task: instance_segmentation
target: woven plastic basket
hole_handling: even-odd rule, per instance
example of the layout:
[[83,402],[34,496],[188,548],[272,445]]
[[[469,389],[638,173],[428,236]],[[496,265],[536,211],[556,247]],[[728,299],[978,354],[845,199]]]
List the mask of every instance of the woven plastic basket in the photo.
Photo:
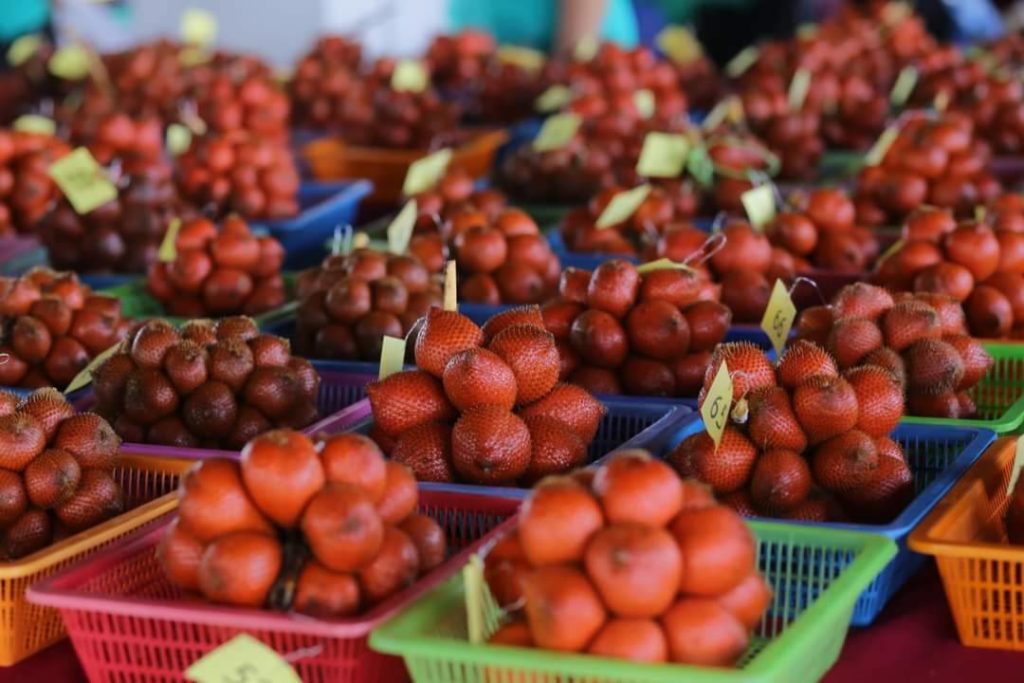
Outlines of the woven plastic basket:
[[[736,669],[673,665],[651,665],[591,656],[503,646],[469,644],[467,637],[462,574],[453,577],[394,619],[375,630],[371,638],[372,648],[403,656],[415,683],[650,683],[789,683],[818,680],[838,658],[858,595],[897,551],[892,541],[872,534],[755,521],[748,523],[759,542],[759,567],[775,593],[769,612],[757,628],[748,651]],[[497,620],[493,614],[488,621],[492,626]]]
[[190,598],[168,582],[154,552],[164,526],[134,536],[106,552],[31,589],[29,598],[38,603],[59,609],[85,673],[91,681],[118,681],[122,683],[154,683],[184,680],[183,672],[189,665],[213,649],[243,632],[259,639],[290,660],[302,680],[323,683],[399,683],[408,679],[401,659],[370,651],[367,642],[371,629],[403,609],[458,570],[486,533],[515,512],[519,501],[469,494],[420,491],[420,510],[434,517],[445,529],[453,557],[408,588],[356,618],[325,620],[267,611],[216,606]]
[[0,563],[0,666],[13,665],[66,636],[58,611],[26,601],[25,592],[30,585],[75,563],[157,519],[176,506],[175,495],[170,494],[176,489],[178,480],[192,463],[185,461],[163,458],[150,458],[122,452],[113,475],[122,487],[127,511],[108,521],[62,540],[44,549],[18,560]]
[[[903,448],[914,476],[915,498],[896,518],[887,524],[871,525],[844,523],[806,523],[814,528],[844,530],[878,534],[891,539],[898,544],[899,550],[891,564],[866,586],[855,607],[851,623],[858,626],[871,624],[898,589],[921,567],[926,558],[907,549],[907,539],[913,529],[985,450],[995,438],[994,432],[979,428],[940,426],[927,426],[905,423],[897,427],[892,436]],[[697,417],[671,432],[662,431],[649,445],[653,453],[663,457],[685,438],[704,429],[702,420]]]
[[967,646],[1024,651],[1024,547],[1007,545],[1004,521],[1008,500],[1007,490],[1015,453],[1016,439],[1003,437],[996,442],[910,535],[909,545],[913,550],[934,556],[942,579],[947,599],[962,643]]

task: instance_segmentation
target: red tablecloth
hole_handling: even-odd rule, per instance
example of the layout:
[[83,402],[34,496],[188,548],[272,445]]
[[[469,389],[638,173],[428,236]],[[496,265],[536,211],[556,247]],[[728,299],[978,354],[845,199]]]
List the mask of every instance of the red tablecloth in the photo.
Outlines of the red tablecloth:
[[[853,630],[848,637],[841,659],[826,677],[823,683],[960,683],[969,680],[997,683],[1024,680],[1024,654],[962,647],[958,641],[935,568],[924,570],[892,601],[876,624],[870,628]],[[69,643],[65,641],[12,668],[0,669],[0,683],[77,683],[85,680]]]

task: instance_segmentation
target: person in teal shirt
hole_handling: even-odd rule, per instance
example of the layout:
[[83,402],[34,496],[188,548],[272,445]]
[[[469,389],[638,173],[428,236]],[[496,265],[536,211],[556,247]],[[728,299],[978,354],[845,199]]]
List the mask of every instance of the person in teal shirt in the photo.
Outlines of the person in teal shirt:
[[50,6],[48,0],[0,0],[0,43],[8,44],[22,35],[40,32],[46,28],[50,19]]
[[570,52],[583,38],[592,37],[615,42],[625,47],[633,47],[638,41],[638,28],[632,0],[449,0],[449,19],[452,29],[459,30],[470,28],[482,29],[494,35],[499,43],[529,47],[549,52]]

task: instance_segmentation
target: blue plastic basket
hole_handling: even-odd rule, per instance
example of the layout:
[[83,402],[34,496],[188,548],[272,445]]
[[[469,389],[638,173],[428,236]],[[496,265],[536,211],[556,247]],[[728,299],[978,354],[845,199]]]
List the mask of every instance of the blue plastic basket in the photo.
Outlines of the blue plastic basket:
[[[653,449],[650,444],[661,442],[664,434],[678,431],[681,427],[695,419],[696,415],[687,407],[628,401],[621,401],[616,396],[603,401],[607,410],[596,435],[588,450],[588,462],[593,462],[615,450],[631,448]],[[368,432],[372,425],[372,411],[368,400],[350,406],[328,423],[319,425],[318,433],[332,434],[348,431]],[[421,486],[431,490],[458,493],[473,493],[506,497],[524,498],[529,489],[506,487],[421,482]]]
[[[852,625],[869,626],[877,617],[889,600],[922,565],[927,557],[908,550],[907,541],[912,530],[941,499],[996,438],[995,432],[986,429],[920,425],[901,423],[891,436],[903,447],[914,476],[915,499],[891,523],[878,525],[835,523],[792,522],[838,529],[844,529],[878,534],[891,539],[899,545],[897,555],[890,563],[861,594],[855,606]],[[698,413],[693,418],[670,429],[651,434],[647,446],[653,454],[663,458],[686,437],[705,429]]]
[[294,218],[272,221],[252,221],[252,227],[264,230],[280,242],[286,251],[285,270],[294,270],[318,264],[324,255],[324,243],[333,233],[336,227],[355,223],[360,202],[371,193],[373,186],[367,179],[342,182],[303,182],[299,190],[298,197],[301,213]]

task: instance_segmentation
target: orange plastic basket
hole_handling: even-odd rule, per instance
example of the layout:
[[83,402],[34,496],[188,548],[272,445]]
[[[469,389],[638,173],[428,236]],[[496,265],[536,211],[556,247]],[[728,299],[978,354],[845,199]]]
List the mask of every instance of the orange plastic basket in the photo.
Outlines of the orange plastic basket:
[[0,666],[11,666],[66,636],[59,610],[32,604],[26,600],[25,592],[30,585],[107,546],[174,509],[177,504],[176,488],[179,478],[193,463],[186,460],[145,457],[122,452],[113,474],[122,487],[128,511],[95,527],[69,537],[22,559],[0,564]]
[[[428,150],[399,150],[351,146],[336,138],[321,138],[306,144],[301,152],[316,180],[367,179],[373,183],[374,189],[367,201],[374,203],[398,203],[402,197],[402,188],[408,167],[414,162],[427,154]],[[498,149],[507,139],[508,135],[503,129],[478,134],[454,150],[451,163],[464,169],[474,178],[484,177],[490,170]]]
[[908,539],[912,549],[935,557],[961,642],[968,646],[1010,650],[1024,650],[1024,547],[1007,545],[1003,516],[1008,502],[1007,489],[1016,447],[1016,437],[1005,437],[996,441],[922,522]]

